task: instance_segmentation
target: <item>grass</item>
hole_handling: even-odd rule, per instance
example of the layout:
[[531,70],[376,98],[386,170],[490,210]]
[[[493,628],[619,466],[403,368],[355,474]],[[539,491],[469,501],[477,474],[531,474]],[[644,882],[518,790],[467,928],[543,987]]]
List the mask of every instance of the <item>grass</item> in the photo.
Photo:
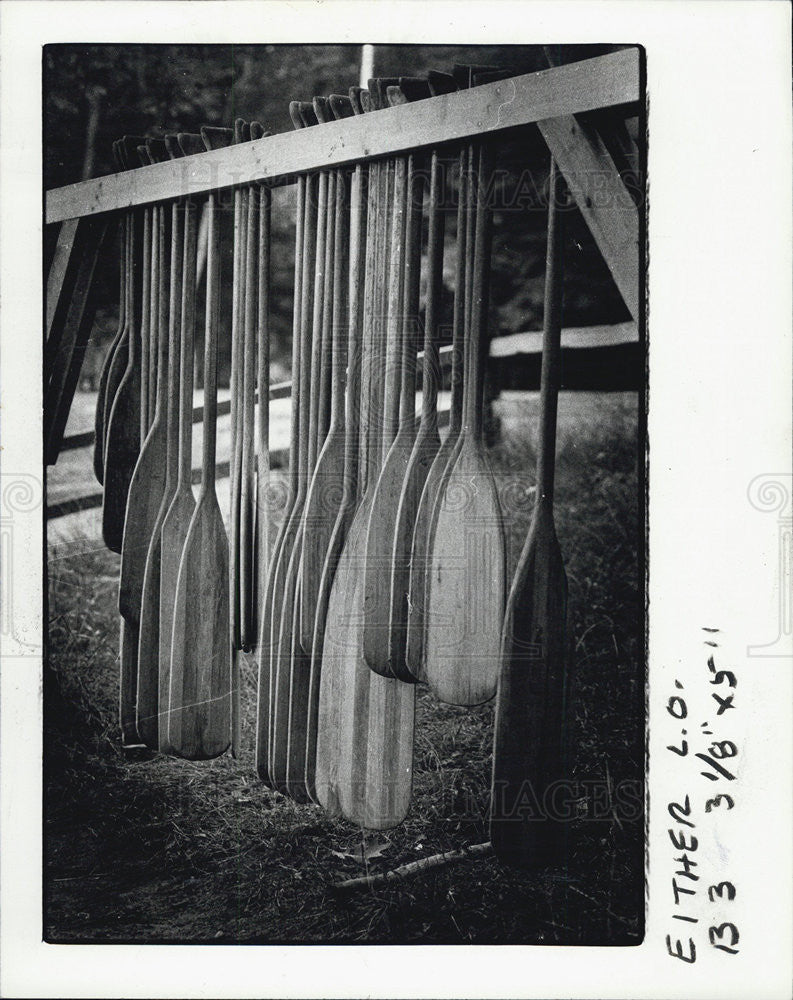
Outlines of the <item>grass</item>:
[[[253,765],[255,663],[245,658],[244,749],[240,758],[193,764],[144,751],[122,752],[117,735],[117,557],[103,550],[77,552],[50,562],[49,667],[45,696],[45,934],[49,941],[116,941],[637,944],[643,935],[643,608],[639,578],[635,399],[627,395],[564,394],[560,402],[556,519],[570,584],[572,811],[566,863],[530,873],[503,869],[492,857],[462,862],[395,885],[341,899],[331,886],[340,880],[486,840],[493,705],[468,710],[440,704],[423,686],[418,692],[413,806],[404,824],[386,834],[369,836],[313,806],[298,806],[258,782]],[[491,454],[509,517],[510,560],[516,560],[530,518],[537,400],[509,395],[496,405],[504,433]]]

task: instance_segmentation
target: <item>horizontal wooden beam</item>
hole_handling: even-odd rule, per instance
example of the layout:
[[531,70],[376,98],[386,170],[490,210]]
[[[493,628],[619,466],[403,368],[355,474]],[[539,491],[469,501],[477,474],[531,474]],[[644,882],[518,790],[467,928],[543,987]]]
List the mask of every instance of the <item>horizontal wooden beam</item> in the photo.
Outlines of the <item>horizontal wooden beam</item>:
[[45,221],[49,223],[123,209],[191,194],[197,195],[263,180],[276,184],[304,172],[490,134],[550,118],[636,102],[640,99],[639,49],[630,48],[599,57],[544,70],[421,101],[225,148],[47,191]]

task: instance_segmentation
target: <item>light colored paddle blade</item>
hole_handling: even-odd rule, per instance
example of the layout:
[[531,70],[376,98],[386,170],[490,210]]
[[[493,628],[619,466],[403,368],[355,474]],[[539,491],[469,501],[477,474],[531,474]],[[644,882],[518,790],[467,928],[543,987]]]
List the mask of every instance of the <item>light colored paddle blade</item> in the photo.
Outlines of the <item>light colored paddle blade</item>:
[[310,487],[305,507],[301,586],[300,638],[304,650],[310,651],[312,647],[317,604],[322,573],[341,506],[344,488],[344,466],[345,438],[343,430],[335,431],[331,430],[320,453]]
[[214,492],[204,494],[193,516],[182,556],[177,585],[171,653],[171,677],[168,736],[173,751],[186,759],[197,760],[211,759],[224,753],[230,744],[231,720],[231,655],[229,639],[229,550],[225,529]]
[[342,814],[352,822],[370,829],[388,829],[401,823],[407,813],[411,797],[415,699],[415,686],[374,674],[362,657],[362,632],[363,592],[362,561],[366,539],[366,526],[371,507],[371,492],[356,514],[334,580],[329,603],[323,646],[316,761],[316,793],[321,805],[332,815]]
[[161,533],[159,648],[159,722],[160,752],[171,752],[168,740],[168,719],[170,692],[171,648],[173,632],[174,610],[180,562],[189,527],[196,505],[192,489],[179,489],[174,498],[163,522]]
[[456,705],[477,705],[492,698],[496,690],[505,590],[505,551],[500,507],[491,470],[483,449],[474,442],[469,442],[461,450],[439,506],[430,566],[430,589],[426,596],[427,618],[425,637],[427,682],[441,700]]
[[458,444],[459,428],[456,433],[449,432],[441,445],[429,471],[422,491],[416,516],[411,547],[407,601],[408,613],[405,643],[405,665],[412,676],[418,681],[426,681],[424,638],[426,623],[425,602],[431,544],[434,527],[434,512],[450,458]]
[[131,478],[124,529],[119,596],[119,610],[125,618],[139,622],[143,581],[149,544],[163,497],[166,468],[166,441],[164,423],[153,427],[145,442]]
[[163,742],[159,730],[160,701],[159,684],[159,650],[160,646],[159,619],[162,508],[155,522],[147,556],[142,588],[138,656],[138,681],[137,710],[138,728],[149,746],[149,739],[156,739],[156,749],[160,748]]
[[412,546],[420,500],[425,483],[440,445],[437,428],[434,424],[430,433],[420,435],[408,464],[396,516],[390,574],[390,607],[388,637],[388,659],[392,674],[403,681],[412,682],[416,679],[408,669],[406,658],[407,646],[408,600]]
[[494,850],[502,862],[522,866],[539,866],[552,857],[564,832],[551,816],[537,821],[537,804],[544,802],[547,788],[562,776],[566,681],[565,662],[565,636],[567,585],[550,504],[540,503],[537,507],[508,600],[504,623],[498,695],[496,713],[490,831]]

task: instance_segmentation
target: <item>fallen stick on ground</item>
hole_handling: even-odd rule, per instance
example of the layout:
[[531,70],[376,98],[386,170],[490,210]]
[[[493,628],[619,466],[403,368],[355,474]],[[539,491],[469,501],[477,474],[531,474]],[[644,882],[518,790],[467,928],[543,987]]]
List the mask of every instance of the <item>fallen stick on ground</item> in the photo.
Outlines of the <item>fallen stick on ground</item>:
[[393,882],[406,879],[430,869],[455,863],[461,861],[492,854],[492,846],[489,841],[452,851],[441,853],[402,865],[390,871],[374,875],[356,877],[333,885],[332,890],[338,893],[346,893],[365,888],[373,888]]

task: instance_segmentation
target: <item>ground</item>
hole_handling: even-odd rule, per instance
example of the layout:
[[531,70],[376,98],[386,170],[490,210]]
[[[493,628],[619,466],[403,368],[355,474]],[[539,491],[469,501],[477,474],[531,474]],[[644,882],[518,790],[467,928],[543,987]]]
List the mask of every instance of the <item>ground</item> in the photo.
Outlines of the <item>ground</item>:
[[[341,880],[486,840],[493,705],[468,710],[440,704],[423,686],[418,692],[413,805],[405,823],[386,834],[369,836],[313,806],[300,806],[260,784],[253,767],[255,663],[246,658],[245,736],[241,758],[192,763],[120,748],[116,716],[118,623],[116,608],[118,557],[91,543],[49,559],[49,675],[45,688],[45,937],[50,941],[90,941],[639,944],[643,934],[644,613],[640,555],[643,535],[638,500],[637,403],[632,394],[564,394],[560,401],[556,519],[569,582],[572,819],[564,862],[531,872],[511,871],[488,856],[444,867],[394,885],[341,897],[333,886]],[[509,489],[510,562],[516,561],[531,511],[537,407],[536,394],[509,394],[496,404],[503,437],[491,452],[499,483]]]

